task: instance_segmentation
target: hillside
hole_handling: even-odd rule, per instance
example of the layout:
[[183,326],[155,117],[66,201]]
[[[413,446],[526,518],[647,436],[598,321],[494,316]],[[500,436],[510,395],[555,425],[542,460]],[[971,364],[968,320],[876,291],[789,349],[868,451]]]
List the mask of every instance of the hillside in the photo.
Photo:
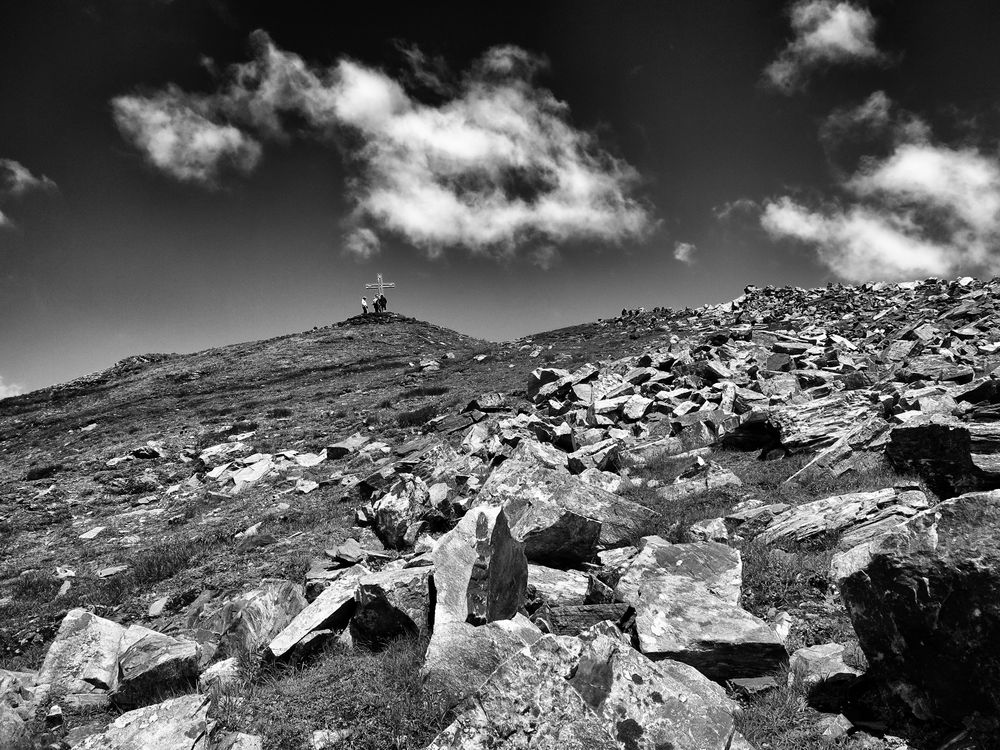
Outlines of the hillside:
[[[993,520],[1000,519],[999,441],[1000,283],[960,280],[803,289],[750,288],[734,302],[691,310],[623,311],[622,316],[496,344],[392,313],[361,316],[313,331],[184,355],[154,354],[131,357],[100,373],[0,402],[0,695],[5,695],[10,728],[43,747],[139,747],[102,733],[119,712],[187,697],[198,680],[213,700],[195,747],[275,747],[477,747],[504,732],[470,713],[468,699],[503,715],[533,710],[549,717],[501,746],[569,747],[822,747],[881,748],[994,747],[998,666],[989,644],[1000,623],[993,593],[1000,574]],[[692,708],[658,708],[618,684],[629,669],[675,685]],[[81,675],[79,634],[96,628],[110,637],[110,685]],[[155,630],[154,666],[130,675],[128,638],[102,622]],[[456,686],[455,653],[487,637],[496,662],[479,656],[463,667],[482,680]],[[211,687],[204,674],[228,657],[238,672],[229,688]],[[472,572],[463,568],[462,534],[478,539]],[[616,701],[645,709],[612,721],[606,708]],[[336,596],[347,597],[306,628],[302,619]],[[521,695],[505,682],[544,685],[544,698]],[[899,591],[928,579],[911,612]],[[326,711],[323,696],[353,705],[356,713]],[[978,669],[977,686],[957,688],[962,670]],[[905,539],[929,570],[902,554]],[[565,680],[550,665],[569,659]],[[729,629],[710,638],[710,622]],[[487,544],[474,524],[491,528]]]

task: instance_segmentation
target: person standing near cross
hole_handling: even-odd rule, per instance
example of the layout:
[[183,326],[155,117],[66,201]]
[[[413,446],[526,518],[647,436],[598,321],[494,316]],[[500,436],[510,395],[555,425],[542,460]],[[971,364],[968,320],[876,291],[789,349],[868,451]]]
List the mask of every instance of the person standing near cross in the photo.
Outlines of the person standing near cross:
[[380,272],[375,283],[366,283],[366,289],[377,290],[377,294],[373,294],[373,308],[374,312],[384,312],[387,304],[387,300],[384,294],[384,289],[389,288],[396,288],[395,282],[384,282]]

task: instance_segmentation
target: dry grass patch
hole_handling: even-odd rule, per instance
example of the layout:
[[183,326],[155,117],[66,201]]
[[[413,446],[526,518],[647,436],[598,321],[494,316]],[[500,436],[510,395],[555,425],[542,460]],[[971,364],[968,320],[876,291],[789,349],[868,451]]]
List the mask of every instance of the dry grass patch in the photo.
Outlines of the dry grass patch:
[[445,710],[423,688],[420,672],[424,645],[416,640],[398,640],[379,652],[341,646],[331,647],[311,665],[272,667],[258,671],[250,659],[250,669],[244,668],[244,700],[230,703],[220,719],[230,728],[261,735],[265,748],[276,750],[297,750],[307,746],[314,730],[340,731],[343,737],[335,746],[340,750],[408,750],[425,747],[448,722]]

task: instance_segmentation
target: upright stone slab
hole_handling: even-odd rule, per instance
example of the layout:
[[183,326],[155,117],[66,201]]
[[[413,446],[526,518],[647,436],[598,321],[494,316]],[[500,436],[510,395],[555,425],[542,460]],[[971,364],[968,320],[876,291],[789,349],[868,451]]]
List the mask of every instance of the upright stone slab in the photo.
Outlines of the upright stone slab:
[[274,639],[307,605],[302,586],[283,579],[263,579],[258,587],[229,601],[209,619],[206,627],[218,633],[227,653],[234,654],[244,651],[253,651]]
[[513,617],[523,605],[527,578],[527,565],[523,545],[512,538],[506,514],[500,507],[483,507],[471,509],[454,528],[440,540],[434,555],[434,582],[437,598],[434,620],[436,626],[449,622],[465,622],[475,625]]

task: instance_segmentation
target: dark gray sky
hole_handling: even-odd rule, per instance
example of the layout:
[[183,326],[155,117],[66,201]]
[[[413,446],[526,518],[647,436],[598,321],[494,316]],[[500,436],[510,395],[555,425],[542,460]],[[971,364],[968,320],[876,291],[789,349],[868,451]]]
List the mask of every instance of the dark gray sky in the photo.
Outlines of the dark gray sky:
[[0,6],[0,397],[86,374],[134,353],[188,351],[326,325],[358,312],[363,286],[380,272],[400,286],[389,294],[391,309],[496,341],[615,314],[624,307],[689,306],[732,299],[747,283],[814,286],[829,282],[995,273],[1000,222],[1000,163],[997,152],[1000,12],[994,3],[689,0],[685,2],[428,3],[391,11],[377,3],[256,3],[233,0],[35,0]]

